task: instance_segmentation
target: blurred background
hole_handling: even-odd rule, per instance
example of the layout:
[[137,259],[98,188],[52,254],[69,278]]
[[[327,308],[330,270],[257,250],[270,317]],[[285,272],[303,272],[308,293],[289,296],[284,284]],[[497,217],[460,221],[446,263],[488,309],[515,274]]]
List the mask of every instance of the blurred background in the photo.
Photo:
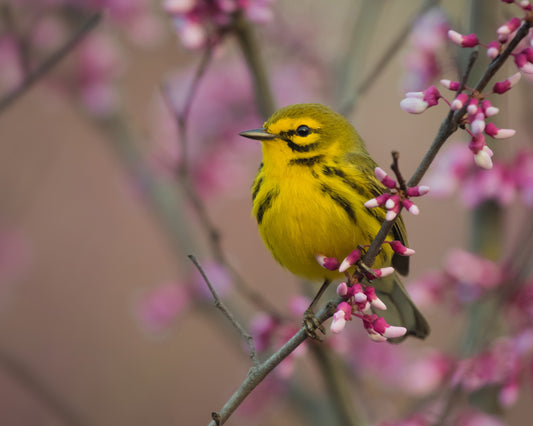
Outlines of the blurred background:
[[[237,36],[187,28],[186,12],[193,2],[87,2],[83,7],[67,1],[49,2],[27,0],[2,3],[1,88],[6,96],[104,5],[107,9],[81,42],[35,84],[0,111],[0,416],[2,425],[204,425],[238,387],[252,365],[241,340],[214,305],[187,254],[195,254],[228,307],[248,326],[262,309],[235,287],[232,267],[252,291],[278,311],[291,315],[290,300],[307,291],[300,281],[276,264],[260,239],[251,211],[250,186],[261,157],[259,146],[236,135],[239,131],[260,127],[264,119],[254,97],[252,78]],[[305,101],[323,102],[338,110],[348,103],[347,114],[365,141],[372,156],[384,168],[389,168],[391,150],[399,150],[401,170],[410,177],[430,144],[448,108],[442,104],[420,115],[409,115],[398,107],[407,90],[423,90],[437,78],[458,79],[454,48],[441,37],[432,48],[439,68],[433,77],[415,69],[421,48],[411,33],[417,15],[434,1],[338,1],[271,2],[255,2],[245,13],[278,106]],[[404,213],[411,248],[416,250],[407,284],[442,266],[451,248],[472,249],[472,212],[456,193],[444,199],[426,197],[416,200],[421,212],[418,218]],[[324,408],[314,421],[328,424],[328,397],[310,354],[299,355],[289,373],[296,384],[265,383],[228,424],[287,425],[310,424],[308,402]],[[354,337],[352,343],[388,363],[391,358],[414,362],[410,355],[435,351],[456,354],[464,321],[463,310],[421,305],[434,331],[425,342],[409,340],[399,346],[362,343],[367,336]],[[500,127],[517,129],[516,137],[490,145],[501,159],[511,159],[519,148],[530,144],[532,84],[522,80],[520,88],[498,99]],[[403,416],[413,407],[393,395],[426,373],[418,371],[411,377],[395,378],[382,400],[376,383],[367,387],[357,405],[368,403],[372,423]],[[442,1],[442,25],[460,30],[470,26],[472,9],[460,1]],[[510,247],[520,233],[520,222],[531,212],[519,205],[503,222],[501,245]],[[502,418],[509,424],[523,424],[532,413],[528,388]],[[517,12],[491,0],[491,31]],[[189,105],[185,130],[180,135],[176,118]],[[498,82],[515,72],[511,63],[497,75]],[[206,55],[206,37],[216,34],[214,46]],[[451,140],[467,144],[468,136],[460,131]],[[186,102],[197,77],[199,82],[190,104]],[[205,73],[197,71],[207,57]],[[375,67],[395,43],[381,66]],[[15,53],[23,45],[27,55]],[[350,328],[363,328],[354,320]],[[210,237],[216,228],[219,240]],[[295,314],[293,326],[301,324]]]

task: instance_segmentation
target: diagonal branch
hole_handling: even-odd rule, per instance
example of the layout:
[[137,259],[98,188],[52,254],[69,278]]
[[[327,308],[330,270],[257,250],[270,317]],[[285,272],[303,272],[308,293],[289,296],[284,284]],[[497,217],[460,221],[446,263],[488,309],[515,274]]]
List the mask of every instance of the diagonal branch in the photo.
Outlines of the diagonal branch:
[[60,47],[31,72],[27,74],[26,78],[16,87],[6,95],[0,99],[0,114],[6,109],[52,69],[69,53],[79,44],[90,31],[94,29],[101,19],[102,13],[96,13],[85,20],[77,29],[70,39],[65,42],[65,44]]

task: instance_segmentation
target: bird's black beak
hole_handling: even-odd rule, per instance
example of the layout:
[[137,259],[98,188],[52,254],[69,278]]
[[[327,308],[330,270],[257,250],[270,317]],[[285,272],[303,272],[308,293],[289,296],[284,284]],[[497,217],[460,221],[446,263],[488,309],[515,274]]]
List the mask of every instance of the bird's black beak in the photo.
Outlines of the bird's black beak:
[[272,140],[277,138],[280,136],[273,134],[269,133],[263,128],[259,128],[261,129],[256,129],[244,131],[239,133],[239,135],[248,138],[256,140]]

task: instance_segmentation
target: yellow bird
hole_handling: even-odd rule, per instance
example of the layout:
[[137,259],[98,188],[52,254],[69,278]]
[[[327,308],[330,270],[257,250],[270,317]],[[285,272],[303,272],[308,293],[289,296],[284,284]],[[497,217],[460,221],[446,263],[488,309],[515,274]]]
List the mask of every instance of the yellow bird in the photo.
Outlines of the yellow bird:
[[[363,142],[354,128],[344,117],[321,104],[295,104],[280,109],[265,122],[263,128],[239,133],[245,137],[261,141],[263,159],[252,186],[253,214],[256,218],[261,236],[277,262],[294,274],[312,281],[322,281],[323,285],[306,313],[304,321],[312,336],[315,330],[309,330],[309,317],[314,317],[312,307],[331,281],[344,276],[341,272],[327,270],[318,264],[315,256],[321,255],[342,260],[359,245],[369,245],[379,230],[386,214],[385,208],[368,209],[363,203],[389,190],[374,175],[376,164],[367,151]],[[409,297],[397,274],[373,282],[376,292],[387,306],[387,310],[380,314],[392,325],[405,327],[408,335],[424,338],[430,333],[428,323]],[[409,259],[393,252],[389,245],[384,244],[373,267],[393,266],[402,275],[408,274]],[[399,240],[407,246],[406,230],[402,218],[398,217],[388,240]]]

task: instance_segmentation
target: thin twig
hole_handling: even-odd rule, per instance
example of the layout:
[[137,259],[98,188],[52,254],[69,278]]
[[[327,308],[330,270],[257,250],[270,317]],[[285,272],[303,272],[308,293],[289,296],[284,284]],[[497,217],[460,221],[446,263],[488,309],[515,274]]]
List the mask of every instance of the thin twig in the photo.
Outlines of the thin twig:
[[0,100],[0,113],[2,112],[14,102],[59,63],[66,55],[72,51],[99,22],[102,16],[102,13],[97,13],[87,18],[76,30],[72,37],[54,52],[36,68],[32,72],[28,73],[23,81]]
[[228,308],[220,298],[200,264],[194,255],[188,255],[189,259],[191,260],[202,276],[210,291],[214,299],[214,304],[228,319],[248,345],[250,357],[255,365],[259,365],[259,361],[257,357],[257,353],[255,347],[252,337],[240,323],[236,319]]
[[[298,346],[306,340],[307,336],[306,329],[303,327],[294,335],[277,351],[261,364],[252,368],[243,382],[228,401],[224,405],[218,413],[222,425],[226,421],[242,402],[269,373],[295,350]],[[328,303],[317,313],[316,317],[320,323],[332,316],[336,309],[336,304]],[[214,420],[209,426],[216,426]],[[340,299],[335,302],[340,303]]]

